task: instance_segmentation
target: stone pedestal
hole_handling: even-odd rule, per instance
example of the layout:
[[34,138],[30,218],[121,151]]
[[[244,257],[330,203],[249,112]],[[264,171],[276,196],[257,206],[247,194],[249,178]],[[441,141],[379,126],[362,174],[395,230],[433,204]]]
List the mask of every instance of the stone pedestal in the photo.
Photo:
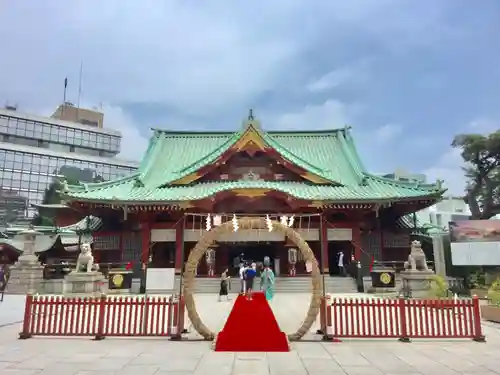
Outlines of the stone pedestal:
[[15,265],[11,267],[9,281],[5,292],[13,294],[31,294],[43,292],[42,290],[43,276],[43,271],[44,267],[39,262],[37,256],[28,254],[29,255],[21,255]]
[[403,288],[408,288],[411,293],[411,297],[428,297],[431,286],[430,278],[436,274],[432,270],[424,271],[413,271],[409,270],[407,271],[402,271],[400,274],[402,278]]
[[63,295],[89,297],[92,296],[96,297],[101,295],[101,293],[107,293],[107,288],[105,282],[105,278],[101,272],[95,271],[91,272],[72,272],[64,277]]
[[59,294],[57,295],[63,294],[64,280],[62,279],[52,279],[50,280],[44,280],[42,284],[42,288],[40,293],[47,294]]

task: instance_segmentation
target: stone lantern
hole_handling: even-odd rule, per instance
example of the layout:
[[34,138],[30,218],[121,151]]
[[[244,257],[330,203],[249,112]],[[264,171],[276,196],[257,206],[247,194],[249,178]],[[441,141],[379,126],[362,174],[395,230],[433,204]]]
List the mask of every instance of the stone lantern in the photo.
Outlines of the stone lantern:
[[296,264],[298,260],[298,258],[297,249],[293,248],[289,248],[288,251],[289,274],[289,276],[296,276]]
[[19,257],[17,263],[10,269],[10,278],[6,289],[11,293],[36,293],[41,290],[43,279],[43,272],[44,266],[41,265],[35,253],[36,249],[36,237],[42,234],[36,231],[31,225],[28,229],[21,232],[16,236],[23,242],[23,252]]
[[215,267],[216,255],[216,251],[212,248],[211,248],[207,250],[205,254],[205,258],[207,266],[208,274],[209,277],[214,277],[215,275]]
[[29,229],[22,231],[17,235],[22,236],[24,244],[23,249],[23,253],[18,257],[18,262],[24,264],[32,264],[34,263],[39,264],[38,258],[35,254],[36,237],[42,234],[34,230],[32,226],[30,226]]

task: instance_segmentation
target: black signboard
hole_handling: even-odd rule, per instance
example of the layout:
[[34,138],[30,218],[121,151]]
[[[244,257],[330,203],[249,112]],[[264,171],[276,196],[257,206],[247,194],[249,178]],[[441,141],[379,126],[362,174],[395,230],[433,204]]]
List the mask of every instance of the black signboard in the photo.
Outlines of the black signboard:
[[394,288],[395,286],[395,272],[391,270],[375,270],[371,272],[372,286],[375,288]]
[[110,270],[108,275],[109,289],[131,289],[133,271]]

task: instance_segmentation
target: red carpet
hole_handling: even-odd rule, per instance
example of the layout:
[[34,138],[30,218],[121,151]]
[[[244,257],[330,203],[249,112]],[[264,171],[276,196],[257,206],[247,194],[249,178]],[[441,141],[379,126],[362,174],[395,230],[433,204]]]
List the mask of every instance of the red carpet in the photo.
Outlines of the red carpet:
[[248,301],[245,296],[238,296],[236,301],[223,329],[219,334],[215,346],[215,351],[226,352],[286,352],[290,351],[285,333],[281,332],[274,315],[263,293],[254,293],[253,300]]

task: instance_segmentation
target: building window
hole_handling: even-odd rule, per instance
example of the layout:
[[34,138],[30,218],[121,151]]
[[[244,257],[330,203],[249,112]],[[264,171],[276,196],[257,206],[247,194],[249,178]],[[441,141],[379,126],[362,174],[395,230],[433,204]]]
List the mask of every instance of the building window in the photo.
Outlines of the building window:
[[[11,192],[19,196],[25,197],[29,204],[38,204],[42,202],[45,190],[53,180],[55,175],[66,174],[70,177],[83,182],[94,182],[113,179],[119,177],[123,177],[133,172],[135,168],[123,166],[116,166],[108,164],[95,163],[84,160],[77,160],[71,159],[50,157],[38,154],[23,152],[17,152],[5,150],[0,150],[0,187]],[[26,213],[31,216],[34,214],[35,210],[31,209]],[[2,206],[0,203],[0,219],[2,215]]]

